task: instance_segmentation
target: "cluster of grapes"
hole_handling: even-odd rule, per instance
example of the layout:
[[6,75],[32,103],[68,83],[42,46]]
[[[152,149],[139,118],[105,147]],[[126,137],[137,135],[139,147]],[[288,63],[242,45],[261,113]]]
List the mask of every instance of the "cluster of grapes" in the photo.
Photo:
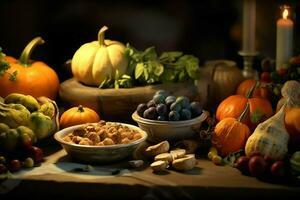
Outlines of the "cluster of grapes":
[[190,103],[189,99],[187,97],[183,96],[176,97],[168,94],[165,90],[158,90],[150,101],[146,103],[142,103],[137,106],[137,111],[138,115],[144,118],[153,120],[166,121],[171,121],[188,120],[197,117],[202,114],[202,107],[200,103],[195,101]]
[[3,174],[8,172],[15,172],[19,171],[22,167],[27,168],[31,168],[35,166],[36,166],[43,161],[43,152],[41,148],[34,146],[29,146],[29,147],[21,149],[20,148],[18,152],[8,153],[10,154],[7,153],[0,155],[0,174]]
[[276,65],[275,61],[270,58],[266,58],[262,60],[261,65],[262,72],[260,75],[260,80],[266,83],[268,83],[269,91],[276,96],[280,96],[280,91],[282,86],[286,81],[291,80],[295,80],[300,81],[300,54],[299,56],[293,57],[290,59],[289,63],[288,63],[284,65],[278,70],[276,70]]
[[260,79],[265,82],[271,82],[275,83],[282,84],[288,80],[300,80],[300,57],[294,57],[290,59],[289,63],[284,65],[278,70],[276,70],[275,61],[269,58],[266,58],[262,60],[261,64],[262,72],[260,76]]

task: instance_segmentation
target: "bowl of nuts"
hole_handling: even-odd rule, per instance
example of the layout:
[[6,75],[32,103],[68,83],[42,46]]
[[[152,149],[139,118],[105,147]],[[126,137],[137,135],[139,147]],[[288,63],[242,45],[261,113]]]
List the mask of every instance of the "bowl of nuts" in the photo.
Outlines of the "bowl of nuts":
[[70,156],[76,160],[87,163],[108,163],[122,160],[132,155],[132,154],[138,147],[141,143],[145,141],[147,137],[147,133],[142,130],[138,127],[133,125],[121,123],[113,122],[106,122],[102,120],[97,123],[90,123],[72,126],[61,130],[54,134],[54,138],[58,141]]

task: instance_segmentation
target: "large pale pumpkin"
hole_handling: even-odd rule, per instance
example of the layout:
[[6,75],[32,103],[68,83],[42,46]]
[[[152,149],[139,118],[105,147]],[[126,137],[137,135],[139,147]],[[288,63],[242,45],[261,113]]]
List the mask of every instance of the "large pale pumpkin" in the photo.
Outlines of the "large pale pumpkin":
[[128,63],[127,59],[124,55],[125,47],[122,43],[116,41],[108,40],[104,40],[104,33],[108,28],[105,26],[100,29],[98,36],[98,41],[94,41],[83,45],[76,51],[72,59],[72,72],[75,78],[79,81],[85,84],[94,86],[98,86],[106,79],[114,79],[116,70],[122,75],[126,72]]
[[0,77],[0,96],[4,97],[11,93],[20,93],[33,96],[37,98],[41,96],[45,96],[52,99],[55,99],[59,88],[59,79],[55,71],[43,62],[39,61],[32,61],[30,58],[31,53],[36,45],[43,44],[44,40],[40,37],[36,37],[26,46],[18,61],[14,58],[9,56],[5,57],[5,60],[10,64],[10,68]]
[[240,69],[237,67],[235,62],[227,60],[218,60],[214,61],[209,61],[205,63],[205,67],[203,69],[203,74],[211,79],[211,82],[209,90],[209,103],[213,106],[217,105],[218,104],[227,97],[234,94],[238,85],[243,79],[242,73]]

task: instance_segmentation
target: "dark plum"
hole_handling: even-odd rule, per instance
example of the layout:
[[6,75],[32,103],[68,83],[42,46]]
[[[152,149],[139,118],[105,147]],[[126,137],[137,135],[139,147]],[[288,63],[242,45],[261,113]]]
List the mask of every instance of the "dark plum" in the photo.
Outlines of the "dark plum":
[[165,116],[168,110],[166,105],[161,103],[162,104],[158,104],[156,107],[156,110],[158,114],[159,115],[163,116],[164,114]]
[[191,108],[192,117],[196,117],[202,114],[202,110],[203,112],[201,104],[198,102],[193,102],[190,104]]
[[179,113],[181,109],[181,105],[179,103],[175,102],[171,104],[170,109],[171,111],[175,111]]
[[153,100],[156,105],[161,104],[159,103],[164,103],[165,100],[165,96],[164,96],[160,94],[156,94],[158,95],[154,95]]
[[137,111],[138,115],[142,117],[145,110],[148,108],[146,104],[144,103],[142,103],[137,106]]
[[190,110],[186,109],[182,109],[180,112],[180,119],[183,120],[187,120],[191,119],[191,115],[192,117]]
[[176,111],[171,111],[169,114],[169,120],[172,121],[179,121],[180,120],[180,116],[178,112]]
[[155,107],[151,107],[146,110],[145,111],[143,114],[143,117],[147,119],[152,119],[153,120],[157,119],[157,115],[156,108]]
[[188,107],[189,102],[190,103],[188,98],[184,96],[179,96],[178,98],[177,96],[176,102],[180,104],[182,108]]
[[165,102],[167,106],[169,106],[176,101],[176,97],[174,96],[168,96],[167,98],[166,96]]
[[168,95],[168,92],[167,92],[164,90],[159,90],[154,94],[156,95],[160,95],[164,96],[165,99]]
[[147,104],[147,106],[148,108],[153,107],[155,107],[156,106],[154,100],[150,100]]

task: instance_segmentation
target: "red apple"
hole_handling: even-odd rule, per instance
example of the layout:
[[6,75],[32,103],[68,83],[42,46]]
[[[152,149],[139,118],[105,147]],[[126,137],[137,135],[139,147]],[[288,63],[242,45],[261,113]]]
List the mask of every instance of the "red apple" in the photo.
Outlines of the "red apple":
[[286,170],[286,166],[284,162],[282,161],[277,161],[273,163],[271,167],[271,172],[273,176],[278,177],[282,177],[286,176],[287,171]]
[[250,158],[249,163],[249,170],[252,176],[257,177],[258,177],[262,176],[265,172],[267,167],[267,163],[266,162],[262,156],[254,156]]

